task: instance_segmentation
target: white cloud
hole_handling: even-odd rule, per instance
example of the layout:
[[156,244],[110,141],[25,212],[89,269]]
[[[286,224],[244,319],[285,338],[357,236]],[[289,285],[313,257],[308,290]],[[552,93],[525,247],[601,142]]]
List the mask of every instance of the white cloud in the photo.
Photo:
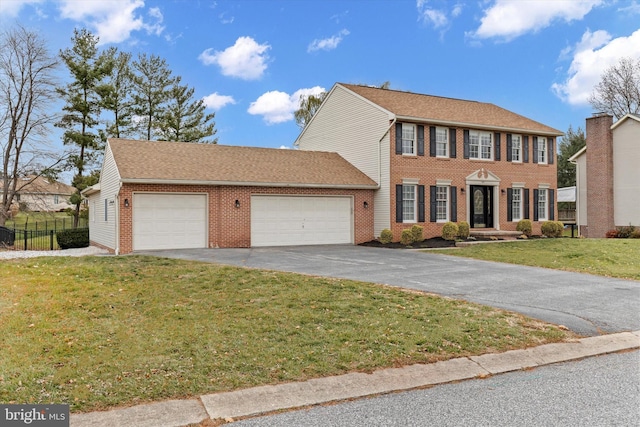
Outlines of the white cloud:
[[617,64],[622,57],[640,58],[640,28],[628,37],[621,37],[614,39],[605,31],[585,32],[580,42],[578,42],[573,50],[573,59],[564,82],[552,84],[552,89],[559,98],[572,105],[588,105],[588,100],[595,86],[599,83],[602,73],[609,67]]
[[291,95],[284,92],[276,91],[267,92],[262,95],[255,101],[251,103],[248,112],[253,115],[262,115],[267,124],[275,124],[290,121],[294,119],[294,113],[300,106],[300,101],[301,97],[306,97],[310,95],[317,95],[325,91],[323,87],[315,86],[316,87],[299,89]]
[[449,28],[451,22],[449,18],[457,18],[462,13],[463,5],[459,2],[453,5],[450,12],[448,10],[451,6],[450,2],[441,0],[416,0],[416,7],[417,7],[420,20],[436,29],[441,29],[445,31]]
[[327,51],[335,49],[343,39],[343,38],[351,33],[348,30],[344,29],[337,34],[329,38],[323,39],[316,39],[310,43],[308,47],[307,52],[312,52],[320,50],[324,50]]
[[530,32],[536,32],[551,25],[553,21],[562,20],[569,22],[581,19],[595,7],[603,3],[603,0],[582,0],[560,1],[534,0],[526,1],[496,0],[494,4],[483,12],[486,13],[481,20],[481,26],[471,35],[482,39],[494,37],[509,40]]
[[216,64],[220,67],[223,75],[240,78],[246,80],[252,80],[259,79],[263,74],[267,67],[267,62],[269,58],[266,52],[272,47],[267,44],[258,44],[255,40],[250,37],[241,37],[236,40],[234,45],[222,51],[217,51],[213,52],[211,48],[207,49],[200,54],[199,59],[206,65]]
[[214,110],[218,110],[229,104],[236,104],[235,99],[231,96],[221,95],[216,92],[211,94],[204,97],[203,101],[206,107]]
[[24,5],[32,5],[40,3],[45,0],[2,0],[0,3],[0,15],[6,15],[12,17],[16,17]]
[[636,0],[634,0],[632,3],[627,6],[619,8],[618,11],[623,12],[630,14],[640,14],[640,3]]

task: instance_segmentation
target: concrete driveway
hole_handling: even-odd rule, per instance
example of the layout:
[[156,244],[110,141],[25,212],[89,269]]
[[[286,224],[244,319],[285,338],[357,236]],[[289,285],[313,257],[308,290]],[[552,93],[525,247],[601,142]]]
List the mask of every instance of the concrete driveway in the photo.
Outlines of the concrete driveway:
[[514,311],[549,322],[563,325],[580,334],[587,336],[640,329],[640,282],[538,268],[482,261],[431,253],[342,245],[321,246],[233,249],[198,249],[143,252],[148,255],[193,260],[239,266],[293,272],[378,283],[425,291]]

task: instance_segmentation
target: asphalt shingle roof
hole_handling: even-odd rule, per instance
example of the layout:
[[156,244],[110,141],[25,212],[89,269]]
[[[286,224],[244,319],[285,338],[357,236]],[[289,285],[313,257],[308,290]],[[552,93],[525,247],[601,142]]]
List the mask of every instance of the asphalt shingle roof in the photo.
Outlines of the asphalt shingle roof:
[[339,84],[398,116],[408,118],[414,118],[433,122],[456,123],[463,126],[480,125],[478,126],[525,131],[561,136],[563,132],[540,123],[490,103],[434,96],[366,86],[347,84]]
[[233,185],[265,185],[307,187],[377,188],[377,184],[362,172],[336,153],[236,146],[175,142],[145,141],[121,139],[109,139],[109,143],[122,180],[131,182],[178,181],[218,184],[227,183]]

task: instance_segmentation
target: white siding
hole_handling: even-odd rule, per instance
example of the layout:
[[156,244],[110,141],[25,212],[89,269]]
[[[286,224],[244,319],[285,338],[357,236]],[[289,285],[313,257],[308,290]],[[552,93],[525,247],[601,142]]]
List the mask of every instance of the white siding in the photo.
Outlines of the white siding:
[[[316,114],[311,123],[298,138],[298,146],[302,150],[336,152],[379,184],[381,188],[376,192],[374,201],[375,231],[377,237],[382,229],[390,227],[389,138],[388,131],[391,124],[389,113],[348,90],[340,86],[335,86],[321,108]],[[383,166],[381,171],[380,166],[381,160]]]
[[[116,212],[118,205],[118,201],[117,197],[120,186],[120,177],[111,151],[109,145],[107,145],[104,156],[104,160],[101,172],[100,181],[100,191],[89,197],[89,205],[90,209],[94,208],[94,212],[90,214],[90,221],[89,226],[90,240],[117,251],[118,247],[116,243]],[[106,207],[106,222],[105,219],[105,200],[107,200]]]
[[632,119],[627,119],[613,130],[613,159],[614,221],[615,226],[626,226],[630,224],[640,226],[640,167],[640,122]]
[[588,224],[587,215],[587,164],[586,160],[588,156],[584,153],[576,159],[577,199],[577,224],[586,226]]

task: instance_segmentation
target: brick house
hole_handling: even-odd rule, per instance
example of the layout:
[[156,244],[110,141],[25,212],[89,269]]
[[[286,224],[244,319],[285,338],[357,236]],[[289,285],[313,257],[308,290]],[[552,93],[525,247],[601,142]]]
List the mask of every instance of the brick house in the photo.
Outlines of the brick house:
[[122,255],[137,250],[190,248],[267,246],[340,243],[355,244],[373,239],[373,195],[379,185],[336,153],[185,143],[109,139],[107,144],[99,183],[82,192],[88,198],[90,238],[92,244]]
[[555,163],[556,139],[562,132],[492,104],[355,85],[337,83],[330,91],[321,106],[294,143],[300,150],[336,152],[380,185],[374,196],[374,234],[378,237],[383,229],[391,229],[395,240],[399,240],[402,230],[416,224],[423,226],[427,238],[441,235],[442,225],[448,221],[468,221],[472,231],[515,231],[519,219],[532,219],[534,234],[540,234],[541,223],[556,218],[555,195],[557,184],[557,168]]
[[598,114],[586,120],[586,146],[569,159],[576,164],[577,198],[577,221],[580,234],[586,237],[605,237],[606,232],[620,226],[640,226],[640,167],[640,114],[627,114],[614,124],[612,115]]

